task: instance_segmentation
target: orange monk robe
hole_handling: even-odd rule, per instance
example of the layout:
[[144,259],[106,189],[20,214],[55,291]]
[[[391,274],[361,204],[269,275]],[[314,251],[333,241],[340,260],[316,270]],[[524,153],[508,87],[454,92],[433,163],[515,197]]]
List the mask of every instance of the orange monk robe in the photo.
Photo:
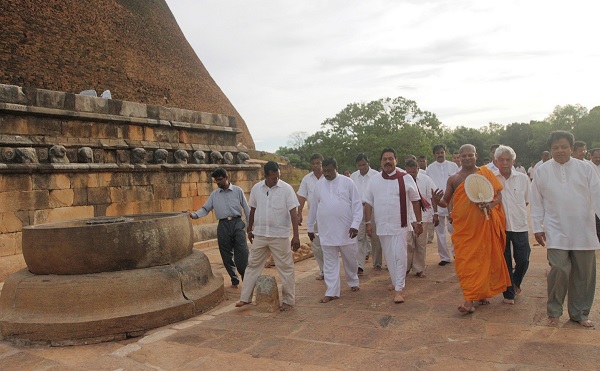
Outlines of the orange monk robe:
[[[479,300],[489,298],[505,291],[511,284],[510,278],[504,256],[506,238],[505,231],[505,216],[501,205],[499,204],[493,207],[487,221],[484,213],[477,204],[469,200],[465,191],[463,182],[458,186],[453,195],[454,206],[452,213],[454,231],[452,235],[452,240],[455,250],[455,267],[463,292],[465,300]],[[503,187],[491,170],[483,166],[476,172],[486,177],[493,186],[495,196]]]

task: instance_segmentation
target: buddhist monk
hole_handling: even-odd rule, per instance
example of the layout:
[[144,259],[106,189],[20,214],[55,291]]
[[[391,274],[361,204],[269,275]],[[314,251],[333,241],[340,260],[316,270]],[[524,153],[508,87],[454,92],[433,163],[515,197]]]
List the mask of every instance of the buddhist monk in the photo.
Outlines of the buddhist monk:
[[[446,191],[437,190],[434,195],[434,201],[443,207],[452,206],[449,219],[455,229],[452,238],[455,249],[455,268],[463,291],[464,303],[458,307],[459,311],[466,314],[475,312],[475,301],[482,305],[489,304],[488,298],[504,292],[511,283],[504,256],[505,240],[505,216],[501,206],[501,194],[502,186],[492,171],[484,166],[480,167],[476,166],[477,155],[475,146],[469,144],[462,145],[459,151],[462,168],[448,179]],[[481,174],[493,184],[494,197],[491,202],[475,203],[469,200],[465,192],[464,181],[470,174]],[[484,214],[487,209],[489,220]]]

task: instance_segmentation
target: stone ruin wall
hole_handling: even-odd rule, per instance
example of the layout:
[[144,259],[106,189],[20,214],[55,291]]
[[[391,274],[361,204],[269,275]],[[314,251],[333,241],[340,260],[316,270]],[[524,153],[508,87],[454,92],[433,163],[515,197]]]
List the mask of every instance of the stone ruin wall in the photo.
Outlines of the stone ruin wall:
[[[241,132],[234,117],[229,116],[78,95],[70,93],[6,85],[0,85],[0,256],[9,256],[21,253],[21,231],[24,226],[67,220],[140,213],[190,211],[200,209],[213,189],[210,173],[220,165],[230,172],[231,181],[242,188],[248,195],[251,188],[260,178],[260,165],[247,163],[243,150],[236,147],[236,136]],[[211,238],[216,220],[212,215],[193,222],[196,240]]]

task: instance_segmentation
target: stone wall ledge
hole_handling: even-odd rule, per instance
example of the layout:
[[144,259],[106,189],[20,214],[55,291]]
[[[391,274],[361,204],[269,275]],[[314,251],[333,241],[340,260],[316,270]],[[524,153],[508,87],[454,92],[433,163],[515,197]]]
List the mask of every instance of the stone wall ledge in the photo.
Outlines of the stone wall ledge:
[[260,170],[262,165],[256,164],[159,164],[136,165],[128,164],[102,163],[81,164],[77,163],[65,164],[47,164],[43,163],[35,164],[6,164],[0,163],[0,174],[21,173],[69,173],[92,172],[155,172],[162,171],[179,172],[202,171],[211,171],[219,167],[223,168],[229,171],[250,170]]
[[12,114],[22,114],[26,113],[38,116],[49,116],[57,118],[65,118],[78,119],[84,121],[96,121],[111,122],[121,124],[133,124],[141,126],[168,127],[172,127],[177,129],[184,128],[193,131],[203,131],[222,132],[239,134],[243,131],[234,127],[193,123],[178,121],[169,121],[165,120],[139,117],[129,117],[104,113],[77,111],[25,105],[21,104],[0,102],[0,110]]

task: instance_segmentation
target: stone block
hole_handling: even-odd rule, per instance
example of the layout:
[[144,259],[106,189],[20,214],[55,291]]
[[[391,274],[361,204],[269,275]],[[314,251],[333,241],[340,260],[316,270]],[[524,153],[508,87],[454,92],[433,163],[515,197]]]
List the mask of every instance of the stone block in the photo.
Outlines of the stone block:
[[41,190],[64,189],[69,189],[71,186],[71,182],[69,176],[65,174],[33,174],[33,190]]
[[0,174],[0,191],[6,192],[9,191],[32,191],[32,176],[25,174]]
[[64,109],[64,106],[66,94],[65,92],[56,91],[41,89],[37,89],[36,105],[43,107],[57,109]]
[[90,137],[94,138],[103,139],[108,139],[108,145],[113,146],[110,141],[110,138],[117,138],[119,133],[118,132],[118,126],[113,123],[99,122],[94,124],[91,128],[91,132]]
[[20,238],[20,233],[2,233],[0,236],[0,256],[6,256],[15,255],[17,250],[17,234]]
[[17,104],[28,104],[27,97],[20,86],[8,85],[4,84],[0,84],[0,102],[10,103]]
[[88,204],[92,205],[105,204],[111,204],[111,196],[110,187],[99,187],[97,188],[89,188],[87,193]]
[[193,210],[193,202],[192,198],[179,198],[174,200],[173,207],[175,211]]
[[165,212],[184,211],[182,210],[174,210],[173,205],[174,205],[174,201],[171,199],[162,199],[157,201],[159,201],[159,211],[161,212]]
[[103,98],[97,97],[87,96],[75,94],[75,111],[101,113],[105,114],[109,113],[109,100]]
[[106,216],[114,216],[130,214],[135,214],[139,213],[139,208],[136,202],[125,202],[124,203],[114,204],[110,204],[106,209]]
[[178,143],[179,139],[178,132],[179,131],[168,128],[159,127],[154,129],[154,135],[155,141],[169,143]]
[[0,233],[4,234],[5,233],[18,232],[23,228],[23,224],[20,218],[13,212],[6,212],[4,213],[0,213]]
[[68,207],[50,209],[40,210],[35,210],[34,215],[34,223],[35,225],[39,224],[81,219],[92,218],[94,215],[94,210],[93,206],[74,206]]
[[87,188],[77,188],[72,190],[74,194],[73,197],[73,206],[83,206],[88,204],[87,198],[88,190]]
[[16,191],[10,192],[0,192],[0,212],[25,210],[46,209],[49,207],[49,195],[47,190],[39,190],[37,191],[28,191],[20,192]]
[[255,289],[256,297],[256,310],[260,312],[267,312],[271,313],[275,312],[279,310],[279,294],[278,290],[277,283],[274,276],[269,275],[262,275],[257,278]]
[[136,117],[147,118],[147,108],[146,104],[127,101],[123,101],[119,115],[127,117]]
[[124,132],[124,133],[123,137],[130,140],[135,141],[140,141],[144,140],[144,129],[142,126],[134,125],[129,125]]
[[73,189],[62,189],[58,190],[53,190],[49,192],[49,206],[52,208],[71,206],[73,205],[74,197],[74,193]]
[[154,128],[146,126],[143,129],[143,139],[144,141],[153,142],[156,140],[154,134]]

